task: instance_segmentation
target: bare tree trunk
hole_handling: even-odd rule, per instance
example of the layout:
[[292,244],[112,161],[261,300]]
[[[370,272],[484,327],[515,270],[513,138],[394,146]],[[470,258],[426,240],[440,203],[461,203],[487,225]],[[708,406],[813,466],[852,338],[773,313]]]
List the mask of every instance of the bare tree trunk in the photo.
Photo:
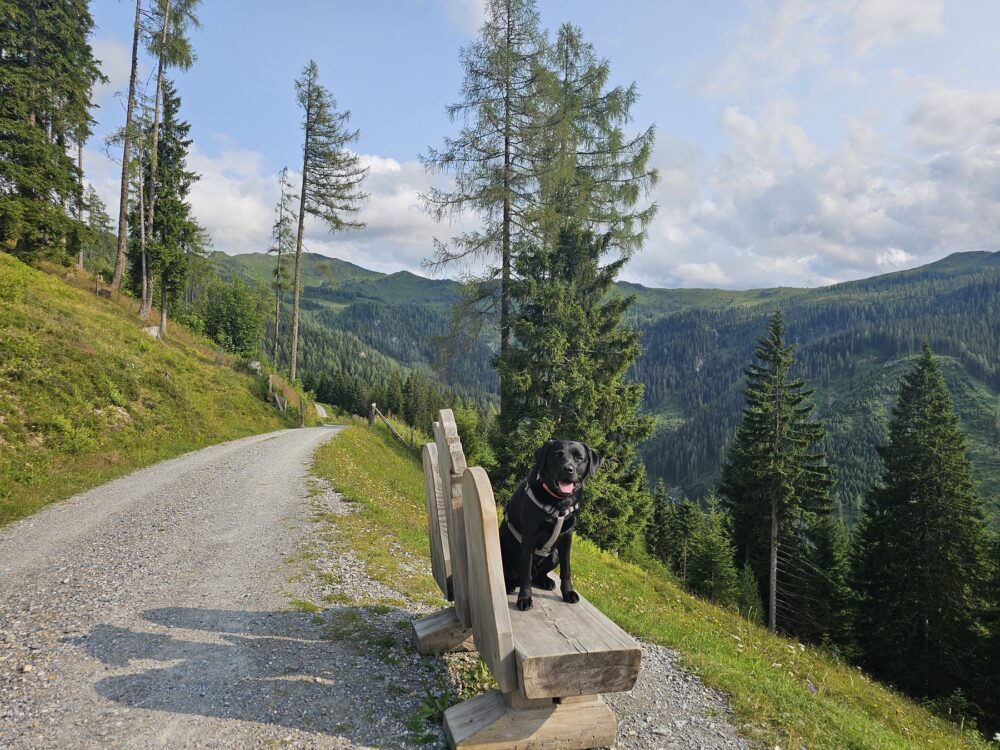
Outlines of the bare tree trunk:
[[[146,209],[148,213],[145,224],[152,239],[154,228],[158,159],[158,147],[162,89],[164,73],[164,62],[163,51],[165,47],[170,13],[170,0],[166,1],[158,63],[157,82],[154,103],[154,117],[151,136],[150,161],[150,180],[149,193]],[[144,291],[139,315],[144,319],[148,316],[152,306],[153,285],[152,280],[152,270],[144,248],[143,257],[143,278],[142,287]]]
[[137,72],[137,54],[139,35],[141,4],[141,0],[136,0],[136,7],[134,24],[131,67],[124,136],[118,231],[118,247],[114,273],[112,283],[112,291],[118,293],[124,272],[127,242],[128,177],[131,149],[131,133],[135,99],[135,92]]
[[281,254],[279,249],[277,260],[277,265],[275,287],[275,317],[274,332],[273,353],[272,358],[275,368],[278,369],[278,349],[280,322],[280,291],[281,269]]
[[151,291],[149,287],[149,279],[146,250],[146,228],[144,207],[144,197],[145,191],[143,175],[143,166],[140,156],[139,169],[140,173],[139,182],[139,208],[138,206],[140,236],[141,294],[139,313],[140,318],[144,320],[148,318],[151,307]]
[[778,536],[778,522],[777,499],[772,499],[771,516],[770,541],[769,586],[768,619],[768,629],[772,632],[776,631],[777,572]]
[[78,143],[78,177],[79,193],[77,206],[78,234],[80,247],[77,268],[83,271],[84,265],[84,249],[82,225],[83,223],[83,143],[81,139]]
[[169,280],[167,271],[161,272],[161,288],[159,334],[161,338],[165,336],[167,330],[168,302],[168,284]]
[[300,298],[301,292],[300,282],[301,278],[301,255],[304,230],[305,213],[308,172],[308,154],[311,125],[311,112],[307,111],[306,116],[300,196],[294,272],[294,289],[290,362],[290,379],[294,383],[296,376]]

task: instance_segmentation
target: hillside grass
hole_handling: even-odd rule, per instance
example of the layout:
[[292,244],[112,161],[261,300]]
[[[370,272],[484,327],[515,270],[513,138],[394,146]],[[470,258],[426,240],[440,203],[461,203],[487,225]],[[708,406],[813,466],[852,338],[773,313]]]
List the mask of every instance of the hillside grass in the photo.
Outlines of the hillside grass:
[[48,504],[151,463],[226,440],[294,425],[265,403],[266,386],[259,377],[237,371],[233,362],[177,325],[170,326],[166,341],[155,340],[142,331],[143,322],[133,314],[134,300],[111,301],[94,295],[91,282],[77,270],[72,285],[53,273],[66,274],[66,269],[55,267],[45,274],[0,251],[0,526],[31,513]]
[[[582,539],[574,543],[574,568],[577,588],[604,612],[635,636],[679,650],[685,668],[730,697],[741,734],[767,747],[843,750],[892,750],[917,747],[945,750],[983,750],[992,747],[973,732],[961,732],[911,701],[820,651],[774,635],[733,613],[687,594],[667,574],[614,558]],[[441,601],[431,577],[387,550],[396,545],[429,569],[428,549],[421,466],[413,451],[399,443],[385,428],[354,425],[318,450],[313,468],[362,510],[336,522],[351,525],[343,539],[367,562],[369,574],[418,600]]]

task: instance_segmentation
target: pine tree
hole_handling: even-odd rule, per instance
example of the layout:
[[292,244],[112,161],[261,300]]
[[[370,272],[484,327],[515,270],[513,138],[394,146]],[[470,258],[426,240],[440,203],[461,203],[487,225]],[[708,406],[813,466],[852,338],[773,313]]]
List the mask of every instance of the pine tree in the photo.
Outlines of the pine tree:
[[44,3],[30,2],[6,3],[0,17],[0,197],[0,241],[10,241],[15,252],[25,258],[63,257],[76,223],[67,212],[69,205],[78,206],[80,187],[78,169],[67,151],[71,143],[83,141],[90,132],[93,83],[104,79],[87,40],[94,26],[86,0],[56,0]]
[[696,504],[689,499],[685,498],[679,503],[675,505],[672,517],[673,522],[668,534],[670,553],[670,561],[674,572],[682,581],[686,580],[691,552],[691,539],[700,520],[702,511]]
[[[830,512],[831,475],[821,448],[824,441],[824,429],[820,422],[811,420],[813,405],[807,401],[812,390],[804,390],[804,381],[790,379],[795,347],[784,343],[784,320],[779,309],[771,318],[766,336],[759,340],[755,354],[762,364],[751,364],[744,372],[748,381],[745,390],[746,406],[722,476],[720,491],[733,511],[735,538],[740,558],[750,563],[757,577],[768,581],[768,626],[773,632],[778,626],[779,583],[778,578],[779,548],[786,545],[790,551],[803,549],[807,546],[799,536],[796,521],[811,521],[810,514]],[[789,602],[783,618],[794,630],[803,608],[800,602]],[[802,557],[794,555],[785,557],[786,565],[801,563]],[[787,577],[798,574],[788,569]]]
[[365,226],[362,222],[352,219],[368,197],[360,188],[368,170],[362,166],[357,155],[346,148],[359,138],[359,130],[349,130],[350,111],[338,112],[336,101],[330,92],[319,83],[318,66],[311,59],[295,84],[298,103],[303,112],[303,155],[293,281],[292,339],[289,370],[291,379],[295,381],[297,369],[301,283],[301,259],[306,216],[311,215],[323,221],[332,232]]
[[[159,204],[153,223],[149,225],[151,256],[147,267],[151,277],[158,276],[160,291],[160,335],[166,335],[169,304],[176,300],[185,286],[193,258],[204,253],[205,240],[204,232],[191,214],[191,207],[187,200],[191,187],[199,177],[186,168],[187,152],[191,142],[188,136],[190,125],[179,119],[180,99],[171,81],[165,79],[162,92],[162,106],[163,112],[157,144],[158,158],[150,161],[147,184],[158,184]],[[156,177],[152,176],[154,161],[156,166]]]
[[1000,732],[1000,695],[996,688],[996,678],[1000,673],[1000,534],[994,533],[990,547],[991,551],[989,566],[989,584],[987,592],[987,606],[985,620],[987,631],[977,669],[976,683],[973,689],[974,695],[983,710],[984,718],[982,729],[986,730],[986,734]]
[[98,249],[105,246],[108,234],[112,231],[112,224],[104,203],[92,185],[88,185],[84,193],[83,202],[83,212],[87,216],[85,233],[83,234],[81,246],[81,262],[84,258],[90,257],[92,267],[98,256]]
[[403,382],[398,371],[394,370],[390,376],[387,386],[385,404],[386,411],[396,416],[401,416],[404,412],[404,405]]
[[758,581],[749,564],[745,563],[741,569],[737,580],[734,604],[739,612],[747,619],[756,622],[762,622],[763,614],[763,608]]
[[674,507],[667,494],[664,482],[661,477],[657,482],[651,499],[652,509],[650,520],[646,530],[647,549],[649,553],[662,562],[666,563],[670,557],[669,535],[673,524]]
[[291,185],[288,179],[288,170],[285,166],[279,174],[279,199],[275,208],[276,220],[272,227],[273,244],[267,252],[276,256],[276,263],[273,276],[274,282],[274,326],[272,360],[275,368],[280,369],[278,361],[278,350],[280,338],[281,302],[283,292],[287,290],[289,282],[289,273],[286,265],[282,265],[282,257],[293,252],[294,246]]
[[815,629],[807,635],[813,640],[821,641],[825,638],[849,656],[855,653],[853,633],[854,599],[851,587],[851,572],[850,543],[844,523],[829,512],[818,515],[810,526],[813,548],[809,556],[811,567],[807,581],[810,598],[810,615]]
[[[200,23],[195,12],[201,0],[156,0],[151,21],[145,29],[147,40],[147,51],[157,59],[156,85],[153,102],[153,117],[150,135],[151,144],[149,148],[149,177],[144,194],[144,213],[139,214],[146,227],[140,236],[149,235],[153,232],[158,198],[158,185],[160,174],[158,167],[159,156],[160,118],[165,95],[165,72],[168,67],[177,67],[188,70],[196,58],[186,35],[190,27],[199,27]],[[143,292],[139,312],[140,317],[146,319],[152,306],[153,285],[152,276],[154,263],[146,258],[141,269],[143,276],[141,287]],[[166,325],[161,303],[161,330]]]
[[729,520],[726,512],[719,509],[713,498],[708,511],[701,515],[691,536],[691,554],[687,568],[686,585],[694,592],[724,606],[736,605],[738,577],[733,561],[735,552],[728,527]]
[[[482,229],[454,237],[449,244],[437,243],[436,262],[439,266],[466,260],[494,262],[485,278],[500,279],[499,285],[475,283],[476,296],[493,301],[492,290],[498,291],[501,352],[505,353],[510,346],[512,325],[511,281],[515,246],[524,242],[534,185],[531,145],[537,123],[535,93],[545,41],[540,29],[535,0],[487,0],[480,38],[461,50],[460,57],[464,70],[461,101],[448,107],[449,118],[462,119],[463,125],[457,137],[445,139],[442,150],[430,149],[422,159],[427,169],[453,173],[455,186],[450,190],[433,189],[423,196],[426,207],[439,222],[470,211],[482,218]],[[506,385],[501,375],[501,410],[506,398]]]
[[609,60],[598,58],[591,44],[585,41],[579,28],[567,23],[560,27],[555,42],[547,47],[538,95],[541,127],[535,128],[534,170],[539,182],[536,214],[538,238],[551,247],[568,218],[599,235],[610,235],[612,247],[626,256],[638,250],[657,209],[655,202],[638,208],[641,197],[654,187],[658,179],[657,171],[648,166],[655,135],[653,125],[631,137],[625,131],[638,96],[636,84],[607,88],[611,73]]
[[508,408],[499,415],[498,432],[504,437],[496,443],[499,485],[509,491],[528,472],[535,449],[551,437],[583,441],[604,457],[601,470],[586,483],[581,522],[581,531],[606,549],[622,551],[642,533],[650,511],[644,468],[636,455],[638,446],[652,431],[652,418],[639,415],[643,388],[629,381],[626,374],[639,353],[639,333],[622,322],[633,298],[610,296],[611,285],[627,259],[620,258],[601,267],[611,238],[598,238],[588,231],[567,227],[555,248],[526,250],[519,256],[511,294],[517,310],[509,352],[496,363],[510,390]]
[[912,693],[939,698],[968,683],[976,666],[974,658],[980,636],[986,590],[986,537],[982,503],[976,493],[966,452],[966,440],[935,357],[925,340],[922,354],[903,380],[889,426],[889,444],[878,451],[885,465],[881,483],[867,496],[864,520],[858,532],[856,585],[859,597],[857,633],[866,665],[878,675]]

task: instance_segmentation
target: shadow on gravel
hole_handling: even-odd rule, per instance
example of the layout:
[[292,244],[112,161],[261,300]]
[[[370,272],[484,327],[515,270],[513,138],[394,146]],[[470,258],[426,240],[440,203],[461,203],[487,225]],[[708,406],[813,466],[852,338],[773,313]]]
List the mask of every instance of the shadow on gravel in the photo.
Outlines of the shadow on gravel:
[[338,735],[366,745],[389,746],[412,744],[416,738],[406,730],[406,723],[426,699],[429,690],[444,685],[444,669],[439,659],[417,655],[409,639],[411,614],[399,609],[342,607],[315,612],[264,612],[187,608],[167,608],[145,611],[142,618],[157,627],[148,632],[104,624],[95,626],[88,635],[67,639],[117,673],[96,681],[97,694],[129,707],[263,723],[305,731]]

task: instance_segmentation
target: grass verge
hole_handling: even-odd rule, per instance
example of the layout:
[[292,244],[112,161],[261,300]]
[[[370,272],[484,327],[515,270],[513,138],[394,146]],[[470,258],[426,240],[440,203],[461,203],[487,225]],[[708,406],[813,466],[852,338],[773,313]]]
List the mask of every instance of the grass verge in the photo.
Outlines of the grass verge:
[[143,323],[125,305],[106,299],[22,263],[0,251],[0,526],[31,513],[47,504],[152,463],[218,442],[293,425],[265,403],[266,387],[258,377],[236,371],[230,361],[177,325],[171,327],[166,341],[155,340],[142,331]]
[[[843,750],[901,750],[905,748],[935,748],[941,750],[982,750],[996,748],[971,731],[962,732],[911,701],[821,652],[773,635],[737,615],[689,595],[665,575],[614,558],[582,539],[574,543],[574,571],[578,587],[592,602],[633,635],[679,650],[684,667],[730,697],[741,734],[767,747]],[[347,518],[350,527],[344,539],[367,562],[370,574],[418,600],[441,601],[430,575],[421,467],[413,452],[393,438],[385,428],[354,425],[318,450],[314,470],[362,508]],[[400,548],[424,564],[416,567],[390,552]]]

